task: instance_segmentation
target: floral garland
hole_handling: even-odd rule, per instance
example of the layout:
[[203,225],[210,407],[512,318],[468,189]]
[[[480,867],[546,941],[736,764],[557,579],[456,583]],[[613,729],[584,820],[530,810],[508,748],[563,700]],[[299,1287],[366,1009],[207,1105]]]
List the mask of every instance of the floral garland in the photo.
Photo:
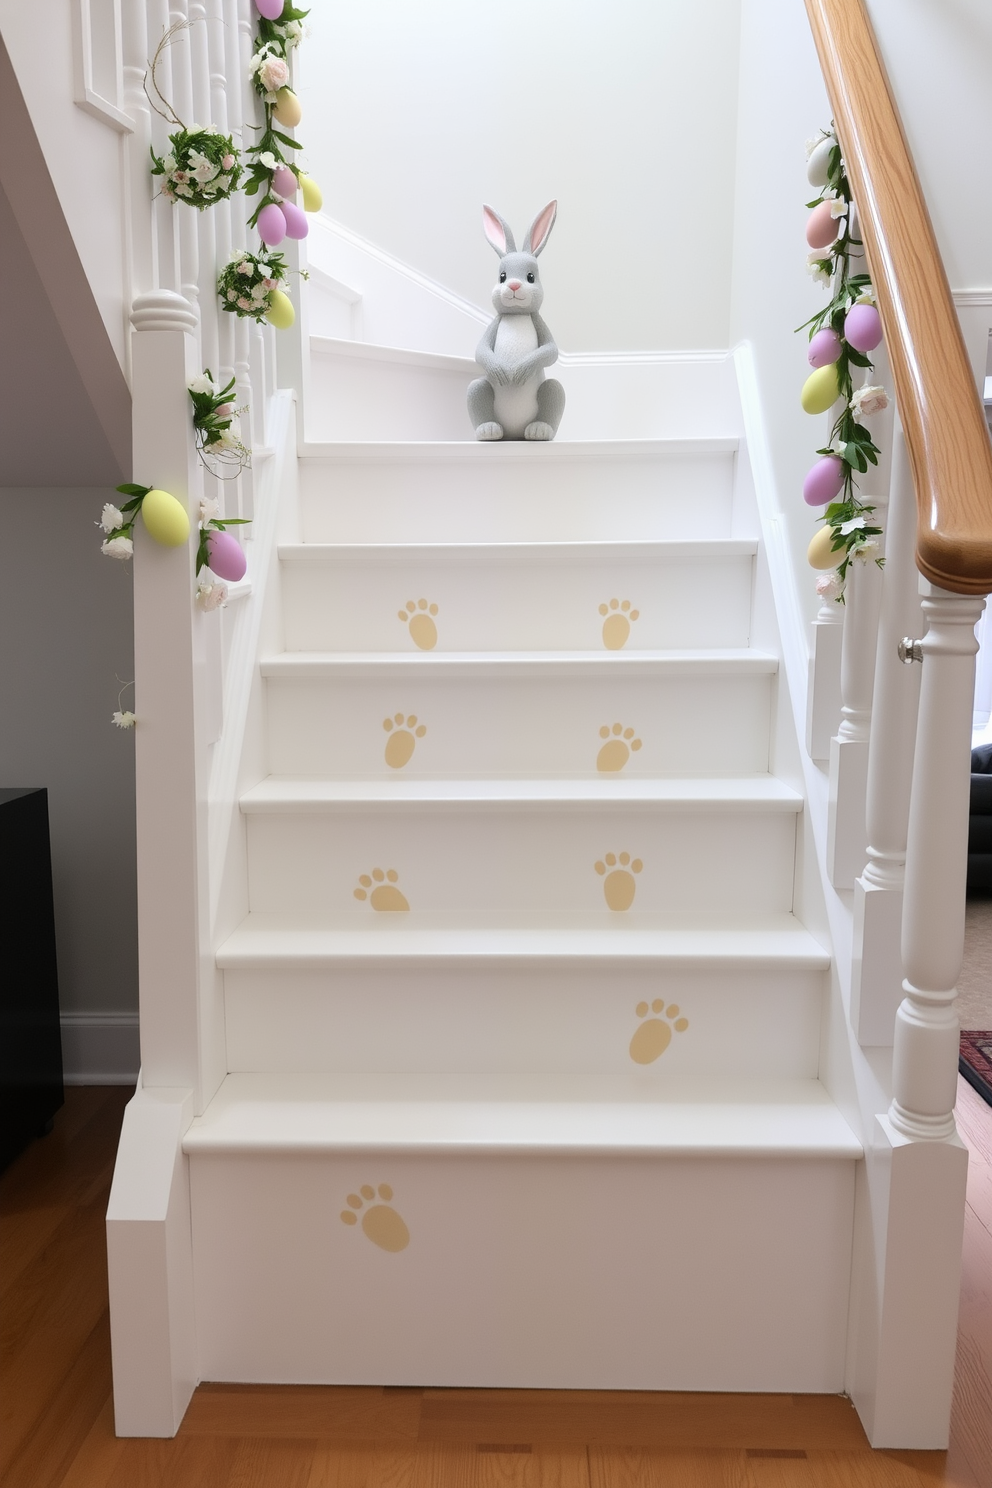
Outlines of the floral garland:
[[[862,420],[885,409],[889,403],[885,389],[870,382],[873,365],[868,353],[881,344],[882,331],[869,274],[851,271],[851,249],[860,246],[847,174],[833,128],[807,143],[808,177],[821,193],[806,205],[813,210],[807,224],[808,269],[817,283],[835,286],[829,303],[800,328],[809,330],[809,362],[814,369],[803,388],[802,404],[807,413],[825,413],[839,398],[845,404],[832,427],[829,442],[816,452],[821,458],[807,476],[802,494],[811,506],[824,506],[823,527],[810,544],[810,562],[814,567],[832,569],[817,581],[817,594],[842,604],[851,560],[885,562],[879,555],[881,528],[872,522],[875,506],[860,501],[854,476],[877,464],[880,451]],[[854,388],[853,368],[865,369],[864,385]]]
[[236,466],[235,474],[251,465],[250,453],[242,442],[238,411],[231,397],[235,387],[234,376],[219,392],[215,387],[210,370],[206,368],[203,373],[189,381],[187,387],[193,407],[192,419],[199,457],[206,468],[212,469],[203,456],[211,455],[222,463]]
[[[149,65],[143,83],[145,94],[154,110],[169,123],[179,126],[176,132],[168,136],[172,151],[160,158],[150,146],[152,176],[163,176],[162,194],[174,203],[181,201],[202,211],[218,202],[229,198],[237,189],[242,171],[239,155],[232,138],[210,127],[184,124],[159,88],[156,73],[164,49],[169,46],[179,32],[189,28],[194,22],[180,20],[166,30]],[[158,103],[149,91],[149,79]]]
[[223,310],[232,312],[242,318],[251,318],[260,324],[271,316],[273,311],[273,292],[287,279],[288,269],[282,254],[269,252],[262,256],[239,249],[221,272],[217,285]]

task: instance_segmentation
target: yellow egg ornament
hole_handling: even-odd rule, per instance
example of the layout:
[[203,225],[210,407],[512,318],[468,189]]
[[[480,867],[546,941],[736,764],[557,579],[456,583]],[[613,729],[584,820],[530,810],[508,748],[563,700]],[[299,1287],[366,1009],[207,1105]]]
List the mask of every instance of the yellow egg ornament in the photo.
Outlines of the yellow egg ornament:
[[272,117],[282,126],[291,128],[297,126],[302,120],[302,108],[297,95],[289,87],[283,87],[276,93],[276,101],[272,108]]
[[160,489],[150,489],[144,497],[141,506],[141,515],[147,530],[154,540],[165,547],[180,547],[188,540],[190,528],[189,516],[182,504],[172,494]]
[[315,213],[321,211],[323,204],[322,192],[316,182],[308,176],[302,173],[298,177],[301,191],[304,210],[309,213]]
[[830,525],[825,525],[816,532],[809,545],[807,555],[808,563],[814,570],[827,571],[834,569],[841,563],[844,557],[844,549],[833,549],[834,533]]
[[265,313],[265,319],[277,329],[288,329],[295,323],[295,312],[292,302],[284,292],[277,288],[270,291],[269,302],[269,307]]
[[801,393],[801,407],[809,414],[816,415],[826,413],[837,400],[840,395],[836,364],[831,363],[817,369],[807,378]]

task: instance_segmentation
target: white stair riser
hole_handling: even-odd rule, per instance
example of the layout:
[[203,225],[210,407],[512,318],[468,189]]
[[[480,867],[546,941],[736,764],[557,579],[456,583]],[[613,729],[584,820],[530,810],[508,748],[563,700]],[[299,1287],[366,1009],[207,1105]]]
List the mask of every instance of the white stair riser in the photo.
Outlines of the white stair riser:
[[[400,565],[284,563],[285,647],[290,651],[384,652],[425,649],[442,651],[591,650],[746,647],[749,643],[752,559],[678,559],[666,564],[606,563],[595,566],[493,566],[483,563],[462,567],[419,563],[414,552]],[[409,623],[399,618],[425,599],[437,612],[426,617],[436,633],[413,640]]]
[[308,401],[307,437],[316,441],[440,441],[472,439],[473,433],[466,405],[467,388],[476,371],[461,372],[346,356],[319,355],[312,358],[310,394]]
[[731,968],[721,971],[659,966],[614,970],[457,969],[421,968],[409,961],[393,970],[345,968],[337,972],[225,971],[228,1069],[243,1072],[595,1072],[629,1077],[632,1087],[663,1090],[674,1081],[777,1077],[816,1078],[824,975],[814,971]]
[[[843,1388],[855,1166],[849,1159],[658,1158],[402,1156],[384,1151],[320,1156],[192,1155],[190,1162],[199,1377],[276,1382],[741,1391],[836,1392]],[[401,1217],[374,1215],[398,1249],[383,1249],[358,1225],[340,1219],[364,1184],[392,1190],[367,1204]]]
[[731,536],[733,457],[725,453],[616,460],[540,460],[501,459],[498,448],[491,459],[394,461],[304,460],[300,465],[303,535],[306,542],[382,542],[399,543],[586,540],[673,540]]
[[[599,731],[616,723],[633,728],[642,748],[632,752],[617,777],[675,775],[741,775],[767,771],[772,678],[767,675],[667,677],[641,681],[620,677],[540,680],[446,681],[415,674],[402,680],[341,682],[268,680],[269,768],[272,774],[336,778],[366,778],[417,775],[461,779],[474,776],[595,775],[604,740]],[[395,768],[386,762],[388,740],[401,726],[382,727],[400,712],[414,748],[406,764]]]
[[[795,834],[794,813],[663,812],[621,808],[476,812],[460,808],[353,810],[331,815],[253,815],[248,818],[249,888],[252,911],[328,915],[352,927],[407,916],[377,911],[354,897],[360,876],[377,868],[399,872],[399,887],[413,910],[423,914],[532,922],[539,916],[579,916],[582,920],[663,917],[668,923],[681,914],[732,916],[790,911],[792,905]],[[606,897],[614,870],[634,889],[633,906],[624,912],[607,908]],[[594,865],[624,851],[644,865],[640,872],[610,868],[601,876]]]

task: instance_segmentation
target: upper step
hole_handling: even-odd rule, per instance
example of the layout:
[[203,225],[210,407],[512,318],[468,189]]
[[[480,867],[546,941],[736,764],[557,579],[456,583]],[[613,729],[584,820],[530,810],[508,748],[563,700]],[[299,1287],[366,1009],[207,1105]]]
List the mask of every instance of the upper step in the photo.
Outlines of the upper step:
[[307,445],[299,468],[304,541],[324,543],[453,543],[559,541],[564,532],[574,541],[630,541],[730,536],[736,437],[693,441],[680,440],[551,442],[345,444]]

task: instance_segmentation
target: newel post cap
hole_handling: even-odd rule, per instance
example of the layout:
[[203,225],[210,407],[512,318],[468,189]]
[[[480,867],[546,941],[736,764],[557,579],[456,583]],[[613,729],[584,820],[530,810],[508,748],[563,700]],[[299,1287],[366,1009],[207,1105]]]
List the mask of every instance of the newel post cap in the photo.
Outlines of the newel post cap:
[[160,289],[136,297],[132,304],[130,320],[137,331],[191,331],[197,329],[198,315],[187,299],[174,291]]

